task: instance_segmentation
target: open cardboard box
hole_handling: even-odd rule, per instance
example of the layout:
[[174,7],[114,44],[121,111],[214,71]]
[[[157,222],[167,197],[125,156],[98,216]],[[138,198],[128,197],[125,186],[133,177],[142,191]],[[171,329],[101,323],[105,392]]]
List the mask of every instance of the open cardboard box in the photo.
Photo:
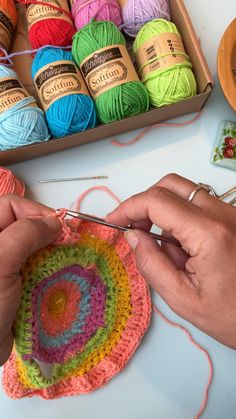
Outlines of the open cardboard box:
[[[11,164],[56,152],[109,137],[113,137],[119,134],[136,129],[155,124],[162,121],[189,113],[200,111],[206,102],[213,89],[213,80],[190,19],[182,0],[170,0],[171,18],[176,25],[181,34],[187,54],[188,54],[193,65],[193,71],[197,80],[198,92],[196,96],[180,102],[157,109],[152,109],[142,114],[124,119],[114,123],[100,125],[96,128],[90,129],[84,132],[61,138],[52,139],[44,143],[39,143],[7,151],[0,152],[0,165],[6,165]],[[30,55],[24,55],[15,58],[15,63],[14,68],[18,75],[21,82],[32,95],[36,96],[31,76],[31,67],[32,59]],[[19,15],[16,39],[14,43],[14,51],[20,51],[30,49],[28,39],[25,15],[24,6],[18,4],[18,11]]]

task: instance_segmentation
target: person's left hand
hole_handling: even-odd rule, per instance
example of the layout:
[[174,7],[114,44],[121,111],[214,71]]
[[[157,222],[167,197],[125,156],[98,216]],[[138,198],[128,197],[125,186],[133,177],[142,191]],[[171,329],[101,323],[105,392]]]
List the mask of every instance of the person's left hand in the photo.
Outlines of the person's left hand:
[[13,343],[12,327],[20,301],[21,289],[20,270],[26,259],[38,249],[42,248],[51,243],[56,239],[61,230],[61,222],[55,217],[53,217],[54,211],[46,206],[12,194],[0,197],[0,263],[0,366],[6,362],[10,355]]

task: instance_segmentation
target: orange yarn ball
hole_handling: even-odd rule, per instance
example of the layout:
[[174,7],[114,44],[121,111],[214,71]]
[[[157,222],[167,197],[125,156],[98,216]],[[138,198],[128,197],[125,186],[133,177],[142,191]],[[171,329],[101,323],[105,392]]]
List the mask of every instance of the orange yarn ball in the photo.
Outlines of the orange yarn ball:
[[25,191],[25,187],[24,183],[17,178],[9,169],[2,167],[0,167],[0,196],[5,195],[9,193],[15,193],[19,195],[20,196],[24,196]]
[[[0,22],[2,23],[3,27],[6,27],[6,31],[1,32],[0,39],[0,47],[6,49],[7,52],[9,52],[10,45],[12,41],[13,34],[16,27],[17,21],[17,13],[15,5],[14,0],[0,0]],[[4,57],[4,52],[0,51],[0,57]]]

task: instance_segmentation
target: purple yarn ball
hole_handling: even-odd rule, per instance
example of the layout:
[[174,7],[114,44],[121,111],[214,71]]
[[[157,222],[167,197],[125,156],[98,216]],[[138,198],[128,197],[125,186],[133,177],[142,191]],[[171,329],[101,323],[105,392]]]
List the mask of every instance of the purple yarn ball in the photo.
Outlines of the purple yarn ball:
[[135,38],[137,34],[143,25],[147,22],[159,18],[170,20],[170,13],[169,4],[168,0],[128,0],[122,8],[123,25],[123,29],[126,34],[133,38]]

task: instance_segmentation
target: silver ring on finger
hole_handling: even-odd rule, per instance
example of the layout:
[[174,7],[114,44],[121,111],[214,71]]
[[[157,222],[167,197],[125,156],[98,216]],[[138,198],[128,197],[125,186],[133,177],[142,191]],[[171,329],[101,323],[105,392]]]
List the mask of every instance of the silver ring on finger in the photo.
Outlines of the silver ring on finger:
[[200,190],[204,190],[208,193],[213,196],[216,196],[216,194],[213,188],[209,185],[201,183],[198,183],[190,194],[187,200],[188,202],[192,202],[195,196]]

